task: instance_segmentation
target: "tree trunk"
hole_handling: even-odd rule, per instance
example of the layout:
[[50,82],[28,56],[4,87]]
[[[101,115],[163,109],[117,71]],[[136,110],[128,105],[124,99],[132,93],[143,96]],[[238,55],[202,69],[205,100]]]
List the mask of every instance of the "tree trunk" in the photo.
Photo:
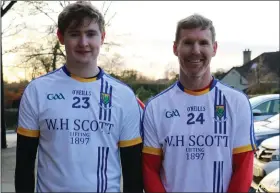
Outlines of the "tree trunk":
[[6,128],[4,112],[5,109],[4,104],[4,87],[3,74],[3,70],[2,53],[2,43],[1,45],[1,148],[3,149],[7,148],[6,135]]
[[52,69],[53,71],[56,70],[56,66],[57,56],[58,51],[60,44],[59,46],[59,41],[56,41],[56,44],[53,51],[54,56],[52,64]]

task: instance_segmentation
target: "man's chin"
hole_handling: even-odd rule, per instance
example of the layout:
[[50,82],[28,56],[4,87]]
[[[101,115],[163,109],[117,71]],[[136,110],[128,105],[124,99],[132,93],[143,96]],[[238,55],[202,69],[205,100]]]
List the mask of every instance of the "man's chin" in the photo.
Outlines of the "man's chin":
[[202,76],[203,74],[203,72],[201,70],[197,69],[195,70],[185,70],[185,75],[187,75],[189,77],[198,78]]
[[189,73],[188,76],[195,79],[198,79],[202,77],[202,74],[200,73]]
[[83,65],[87,65],[91,62],[88,60],[76,60],[76,63]]

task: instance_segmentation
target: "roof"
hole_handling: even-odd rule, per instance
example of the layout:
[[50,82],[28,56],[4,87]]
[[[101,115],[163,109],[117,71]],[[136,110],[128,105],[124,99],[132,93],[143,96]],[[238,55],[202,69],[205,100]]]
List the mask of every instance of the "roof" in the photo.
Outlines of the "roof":
[[253,64],[255,63],[259,64],[260,63],[260,59],[263,58],[263,64],[267,67],[269,72],[275,72],[279,77],[280,71],[280,52],[278,51],[274,52],[265,52],[258,56],[252,60],[242,65],[243,66],[235,67],[231,68],[221,79],[225,77],[230,71],[234,69],[240,73],[240,75],[246,78]]
[[267,67],[270,72],[275,72],[278,74],[279,74],[280,60],[280,52],[279,51],[275,52],[266,52],[262,54],[250,61],[239,67],[234,68],[244,77],[246,77],[252,66],[255,63],[259,64],[260,63],[260,59],[263,58],[263,64]]

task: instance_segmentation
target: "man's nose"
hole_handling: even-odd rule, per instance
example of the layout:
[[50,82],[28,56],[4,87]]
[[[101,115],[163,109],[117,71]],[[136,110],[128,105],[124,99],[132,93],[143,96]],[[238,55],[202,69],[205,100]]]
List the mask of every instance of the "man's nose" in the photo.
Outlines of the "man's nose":
[[200,52],[200,45],[198,43],[194,43],[192,49],[192,53],[195,54],[199,54]]
[[85,35],[81,35],[79,39],[79,45],[80,47],[84,47],[88,45],[88,43],[87,39]]

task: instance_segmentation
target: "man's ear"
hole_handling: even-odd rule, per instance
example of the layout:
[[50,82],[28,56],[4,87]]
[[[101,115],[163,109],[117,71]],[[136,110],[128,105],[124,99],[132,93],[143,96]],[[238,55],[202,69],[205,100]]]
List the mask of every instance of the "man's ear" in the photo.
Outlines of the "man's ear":
[[64,38],[59,29],[57,31],[57,36],[59,40],[59,41],[63,46],[64,44]]
[[215,56],[217,51],[218,45],[217,41],[215,41],[213,45],[213,56],[212,54],[213,58]]
[[105,30],[103,33],[102,31],[101,38],[101,44],[103,44],[105,39],[106,34]]
[[173,52],[175,56],[178,56],[177,45],[177,44],[174,40],[173,47]]

